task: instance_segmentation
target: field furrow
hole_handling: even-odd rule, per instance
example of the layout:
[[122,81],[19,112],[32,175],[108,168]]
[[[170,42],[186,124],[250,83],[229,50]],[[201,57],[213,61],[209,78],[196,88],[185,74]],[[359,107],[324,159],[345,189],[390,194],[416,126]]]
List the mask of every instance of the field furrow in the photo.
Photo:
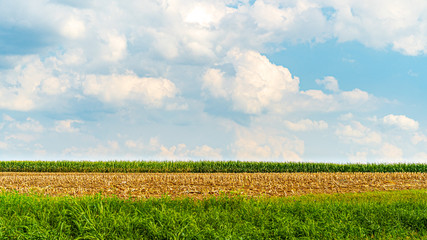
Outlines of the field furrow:
[[412,189],[427,189],[427,173],[421,173],[284,173],[21,173],[4,172],[0,174],[0,188],[4,191],[16,191],[20,193],[32,192],[55,196],[69,195],[74,196],[101,194],[106,195],[114,195],[125,198],[137,198],[160,197],[167,194],[173,198],[180,197],[186,197],[203,198],[214,195],[227,194],[242,194],[252,196],[283,196],[300,195],[312,193],[335,193],[381,191]]

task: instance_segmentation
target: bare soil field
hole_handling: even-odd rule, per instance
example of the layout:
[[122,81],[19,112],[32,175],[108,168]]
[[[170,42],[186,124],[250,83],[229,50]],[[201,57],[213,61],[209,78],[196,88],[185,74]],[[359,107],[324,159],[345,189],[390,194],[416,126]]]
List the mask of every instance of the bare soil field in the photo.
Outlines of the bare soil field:
[[16,191],[20,193],[38,193],[53,196],[61,196],[68,195],[73,196],[92,195],[100,193],[104,195],[113,195],[124,198],[138,198],[160,197],[166,194],[173,198],[186,197],[191,197],[200,199],[214,195],[227,194],[242,194],[250,196],[286,196],[322,193],[337,193],[418,189],[427,189],[427,173],[21,173],[6,172],[8,173],[0,173],[0,190],[5,191]]

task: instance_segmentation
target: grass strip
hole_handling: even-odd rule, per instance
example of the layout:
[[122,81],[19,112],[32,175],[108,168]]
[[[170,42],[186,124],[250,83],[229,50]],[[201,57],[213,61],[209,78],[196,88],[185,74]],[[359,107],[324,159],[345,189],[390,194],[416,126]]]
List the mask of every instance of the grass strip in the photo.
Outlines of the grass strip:
[[123,172],[127,173],[134,172],[153,172],[164,173],[170,172],[215,173],[244,173],[242,172],[252,173],[257,172],[262,173],[295,172],[398,172],[419,172],[423,173],[427,172],[427,164],[349,164],[315,163],[275,162],[254,162],[232,161],[0,161],[0,172],[105,172]]
[[185,199],[173,200],[167,197],[137,201],[98,196],[74,198],[70,197],[50,197],[34,195],[24,195],[7,192],[0,193],[0,239],[293,239],[297,238],[306,239],[400,239],[404,238],[423,239],[427,236],[427,190],[411,190],[410,191],[376,192],[357,194],[313,195],[284,198],[252,198],[237,196],[224,196],[202,200]]

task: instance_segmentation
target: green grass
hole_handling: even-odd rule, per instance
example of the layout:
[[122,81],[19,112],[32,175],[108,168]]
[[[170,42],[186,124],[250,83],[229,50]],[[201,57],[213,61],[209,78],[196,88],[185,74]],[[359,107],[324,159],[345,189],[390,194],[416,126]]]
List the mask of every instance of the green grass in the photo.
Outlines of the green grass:
[[272,162],[253,162],[231,161],[99,161],[95,162],[91,161],[0,161],[0,172],[189,172],[202,173],[225,172],[232,172],[236,173],[241,172],[420,172],[424,173],[427,172],[427,164],[343,164],[321,163],[296,163],[288,162],[284,163]]
[[406,239],[427,239],[427,190],[410,191],[380,192],[357,194],[311,195],[299,197],[277,198],[220,197],[203,200],[182,199],[174,200],[167,197],[138,201],[124,200],[116,198],[107,198],[100,196],[76,198],[70,197],[49,197],[33,195],[24,195],[6,192],[0,193],[0,239],[297,239]]

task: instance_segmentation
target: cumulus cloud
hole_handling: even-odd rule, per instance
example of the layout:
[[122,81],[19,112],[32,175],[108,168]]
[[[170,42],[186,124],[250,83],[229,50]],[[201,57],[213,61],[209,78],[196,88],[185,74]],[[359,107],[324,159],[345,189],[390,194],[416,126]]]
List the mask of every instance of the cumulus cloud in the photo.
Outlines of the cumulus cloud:
[[76,39],[82,37],[84,34],[86,29],[85,24],[82,20],[80,20],[73,16],[70,17],[70,18],[64,21],[63,25],[60,30],[63,35],[67,37],[72,39]]
[[383,118],[383,123],[390,126],[394,126],[399,128],[403,130],[414,131],[418,129],[419,125],[420,124],[416,121],[403,115],[395,115],[391,114],[386,116]]
[[323,78],[325,79],[319,80],[321,79],[316,79],[316,83],[325,87],[325,89],[335,92],[339,91],[338,81],[332,76],[327,76]]
[[234,72],[228,74],[220,69],[215,68],[211,68],[206,71],[203,77],[203,89],[212,96],[218,98],[222,98],[232,101],[234,109],[240,111],[251,114],[259,114],[265,112],[269,112],[282,113],[300,111],[321,111],[328,112],[359,108],[362,106],[373,108],[378,100],[373,96],[366,92],[356,88],[350,91],[341,91],[338,87],[338,82],[334,77],[329,76],[317,81],[320,85],[324,85],[326,89],[332,91],[332,94],[328,94],[320,90],[312,89],[303,91],[299,91],[299,77],[293,77],[287,68],[273,64],[264,56],[254,51],[243,51],[238,49],[234,49],[228,53],[227,62],[233,65]]
[[220,72],[222,71],[218,69],[208,69],[205,73],[203,77],[203,85],[202,89],[207,90],[208,90],[211,95],[217,98],[228,98],[228,93],[226,87],[225,89],[224,76],[224,72]]
[[357,121],[352,121],[351,124],[347,125],[339,124],[339,126],[335,132],[336,135],[342,139],[346,141],[349,141],[354,143],[366,145],[373,144],[378,144],[382,142],[382,138],[380,134],[378,132],[374,131]]
[[[19,111],[45,110],[52,105],[73,113],[75,106],[61,108],[64,102],[86,106],[95,98],[107,105],[141,107],[137,102],[149,107],[169,110],[193,108],[203,109],[201,99],[196,99],[201,87],[206,95],[223,99],[239,114],[252,121],[246,114],[278,116],[280,126],[296,132],[329,128],[327,122],[309,120],[310,114],[321,112],[357,112],[375,108],[378,99],[361,89],[340,90],[337,78],[329,76],[316,80],[321,89],[299,90],[299,79],[286,68],[275,64],[261,53],[271,53],[291,42],[312,44],[337,39],[338,43],[357,41],[368,47],[385,49],[413,56],[426,54],[427,5],[425,1],[380,0],[375,2],[326,0],[283,1],[275,0],[239,1],[176,0],[172,1],[98,1],[38,0],[30,1],[3,1],[0,9],[1,53],[0,80],[0,109]],[[234,153],[240,157],[261,156],[271,159],[300,159],[304,151],[304,142],[288,135],[273,134],[269,137],[261,135],[262,130],[249,129],[247,134],[242,131],[232,145]],[[176,156],[214,156],[219,158],[221,153],[218,149],[204,145],[197,146],[150,144],[129,140],[123,144],[130,151],[155,151]],[[345,142],[360,144],[380,144],[385,136],[352,120],[354,116],[343,116],[347,125],[339,125],[335,133]],[[10,148],[13,144],[8,141],[30,141],[31,137],[45,131],[31,118],[21,122],[4,118],[5,122],[0,124],[2,131],[6,128],[15,130],[4,135]],[[383,124],[410,131],[419,129],[418,122],[405,116],[390,115],[383,118]],[[78,131],[78,121],[69,119],[53,122],[52,134]],[[98,145],[84,151],[95,154],[107,149],[121,150],[121,144],[112,142]],[[295,112],[304,120],[283,122],[284,115]],[[421,132],[410,139],[414,145],[426,141]],[[353,154],[363,157],[365,150]],[[196,104],[181,104],[189,99]],[[69,148],[70,153],[77,149]]]
[[40,58],[36,56],[26,56],[18,59],[16,66],[12,69],[7,69],[0,72],[0,77],[2,81],[0,84],[0,108],[21,111],[27,111],[37,108],[51,96],[62,94],[68,89],[69,85],[68,77],[64,74],[55,74],[57,59],[54,57],[45,59],[42,63]]
[[427,3],[424,1],[392,1],[382,0],[373,2],[361,1],[329,1],[329,4],[334,8],[335,12],[333,16],[334,34],[340,42],[349,41],[358,41],[370,47],[379,48],[384,48],[391,44],[393,49],[407,55],[412,55],[425,54],[427,51],[427,45],[425,27],[427,23],[427,17],[425,13],[427,8]]
[[216,97],[221,97],[228,98],[229,95],[233,101],[235,109],[254,114],[262,112],[266,108],[273,104],[281,101],[284,95],[288,92],[297,92],[299,88],[299,79],[292,76],[288,69],[283,67],[272,64],[265,56],[253,51],[242,51],[235,49],[228,53],[228,57],[230,61],[234,66],[236,72],[235,76],[228,79],[228,85],[224,85],[224,73],[217,69],[209,69],[204,76],[204,88],[209,90],[212,95]]
[[167,79],[161,78],[141,78],[137,76],[132,72],[128,72],[126,75],[88,75],[83,83],[84,93],[87,95],[92,95],[97,97],[101,100],[107,102],[120,102],[126,100],[132,100],[143,103],[151,107],[161,107],[165,98],[172,98],[177,94],[178,90],[173,82]]
[[252,51],[242,52],[233,49],[228,55],[232,62],[235,64],[236,74],[234,81],[232,96],[235,104],[235,108],[243,110],[249,113],[258,113],[271,104],[280,101],[286,92],[297,92],[299,89],[299,79],[292,76],[288,69],[281,66],[274,65],[264,56]]
[[286,121],[284,122],[286,127],[290,130],[295,131],[302,131],[319,130],[323,130],[328,128],[328,124],[324,121],[322,120],[318,121],[314,121],[309,119],[304,119],[297,122]]
[[285,109],[290,112],[295,111],[320,112],[331,112],[355,110],[360,111],[361,108],[366,109],[375,109],[379,101],[377,98],[366,92],[359,89],[354,89],[350,91],[341,91],[328,94],[320,90],[310,89],[311,90],[300,91],[299,94],[293,95],[286,99],[287,104],[282,106],[282,109]]
[[102,33],[100,36],[102,44],[103,42],[102,53],[101,52],[102,56],[106,61],[117,61],[121,59],[125,56],[127,47],[127,40],[125,36],[112,31],[113,32]]
[[369,93],[366,92],[356,88],[356,89],[349,91],[345,91],[340,93],[341,98],[345,101],[351,104],[360,104],[368,102],[369,98],[370,98]]

